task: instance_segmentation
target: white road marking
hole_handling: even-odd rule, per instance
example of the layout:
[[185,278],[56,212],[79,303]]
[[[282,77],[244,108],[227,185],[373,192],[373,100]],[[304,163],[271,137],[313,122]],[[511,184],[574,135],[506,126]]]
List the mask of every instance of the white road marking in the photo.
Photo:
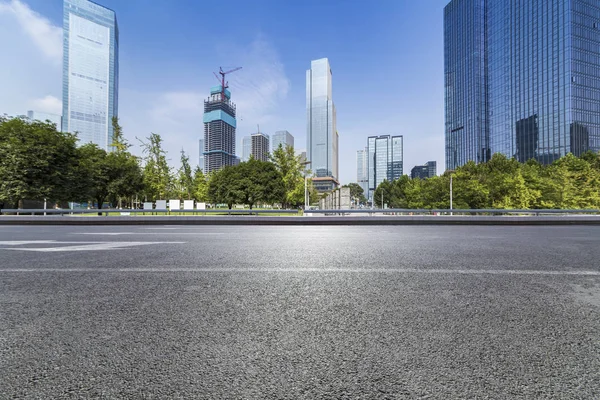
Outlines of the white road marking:
[[33,240],[29,241],[0,241],[0,245],[15,246],[31,244],[39,244],[56,243],[56,240]]
[[84,232],[80,233],[70,233],[76,235],[135,235],[223,235],[224,233],[200,232],[117,232],[119,233],[111,232]]
[[471,275],[527,275],[558,276],[562,275],[569,276],[600,276],[600,271],[578,270],[567,271],[563,270],[555,271],[531,270],[502,270],[460,269],[368,269],[332,268],[168,268],[152,268],[147,268],[22,268],[0,269],[0,273],[5,272],[103,272],[137,273],[144,272],[151,273],[194,272],[225,273],[234,272],[297,273],[310,272],[333,273],[364,273],[401,274],[448,274]]
[[138,246],[157,244],[181,244],[187,242],[91,242],[94,244],[90,244],[71,246],[38,248],[7,248],[4,250],[37,252],[61,252],[84,251],[94,251],[113,250],[117,250],[129,247]]

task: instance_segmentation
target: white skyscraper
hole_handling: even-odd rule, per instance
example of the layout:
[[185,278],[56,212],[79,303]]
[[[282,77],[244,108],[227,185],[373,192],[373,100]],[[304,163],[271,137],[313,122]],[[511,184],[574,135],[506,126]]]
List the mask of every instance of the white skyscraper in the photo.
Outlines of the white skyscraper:
[[318,191],[330,191],[339,185],[338,178],[338,133],[336,127],[336,112],[332,97],[332,72],[327,58],[311,61],[311,69],[307,70],[306,79],[307,123],[307,158],[311,163],[309,167],[317,177],[312,181]]
[[368,191],[369,187],[368,182],[368,149],[357,150],[357,182],[359,186],[363,189],[364,195],[366,198],[368,195]]
[[252,148],[252,137],[250,136],[244,136],[242,140],[242,154],[241,161],[243,162],[248,161],[252,153],[251,154]]
[[289,132],[284,130],[285,131],[276,131],[272,136],[272,151],[275,151],[281,144],[285,150],[285,146],[294,147],[294,138]]
[[108,151],[113,137],[112,117],[118,115],[118,72],[119,34],[115,12],[88,0],[64,0],[63,15],[63,108],[62,131],[72,133],[77,132],[81,144],[91,142]]

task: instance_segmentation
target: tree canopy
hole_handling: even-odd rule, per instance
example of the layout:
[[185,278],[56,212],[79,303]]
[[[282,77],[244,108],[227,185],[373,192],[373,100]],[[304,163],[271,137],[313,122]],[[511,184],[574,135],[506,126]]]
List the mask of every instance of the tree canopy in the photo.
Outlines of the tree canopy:
[[383,181],[375,191],[374,198],[376,206],[381,206],[382,191],[384,203],[391,208],[449,208],[449,190],[451,173],[453,182],[453,207],[457,209],[480,209],[487,208],[510,209],[571,209],[600,208],[600,153],[596,154],[589,152],[579,157],[569,154],[548,165],[542,165],[533,159],[525,163],[520,163],[501,154],[494,154],[489,162],[477,164],[471,161],[451,172],[423,180],[417,179],[411,180],[406,175],[393,182]]

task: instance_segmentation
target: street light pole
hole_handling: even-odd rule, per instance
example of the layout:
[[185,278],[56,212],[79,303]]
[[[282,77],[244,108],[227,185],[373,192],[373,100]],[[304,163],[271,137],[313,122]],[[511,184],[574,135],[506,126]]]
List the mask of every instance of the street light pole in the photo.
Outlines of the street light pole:
[[454,170],[449,170],[448,173],[450,173],[450,214],[452,217],[453,213],[452,211],[453,209],[453,173],[456,171]]
[[304,166],[305,190],[304,203],[304,213],[306,213],[307,206],[309,206],[309,201],[310,203],[308,192],[307,177],[307,173],[306,166],[312,163],[309,161],[307,161],[300,164]]

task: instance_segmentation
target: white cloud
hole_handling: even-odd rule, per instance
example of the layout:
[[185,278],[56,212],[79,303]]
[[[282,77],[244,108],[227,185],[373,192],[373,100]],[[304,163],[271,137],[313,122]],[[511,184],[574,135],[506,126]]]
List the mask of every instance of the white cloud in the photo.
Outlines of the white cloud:
[[[214,78],[203,83],[202,89],[197,91],[187,90],[177,90],[160,93],[136,92],[124,89],[120,90],[120,113],[125,134],[132,144],[138,144],[134,137],[142,138],[147,137],[151,132],[160,133],[164,141],[164,149],[168,152],[171,166],[179,167],[179,153],[183,147],[194,166],[199,156],[198,139],[202,137],[204,129],[202,120],[204,99],[208,98],[211,85],[218,85]],[[260,124],[261,131],[272,132],[278,129],[285,129],[278,115],[279,103],[286,98],[289,88],[289,81],[276,51],[265,37],[260,36],[245,46],[236,45],[222,46],[219,50],[231,63],[244,68],[227,76],[232,94],[232,100],[237,106],[237,129],[238,147],[242,137],[256,131],[256,125]],[[241,149],[237,148],[237,153],[241,154]]]
[[35,111],[55,114],[62,115],[62,100],[54,96],[50,95],[46,95],[46,96],[42,98],[34,99],[31,103],[31,108]]
[[34,11],[26,4],[18,0],[13,0],[9,3],[0,3],[0,14],[10,14],[17,20],[20,26],[46,57],[55,63],[60,63],[62,60],[62,29],[54,25],[46,18]]
[[2,48],[2,62],[0,62],[0,114],[19,115],[25,114],[27,110],[44,111],[37,109],[40,104],[45,111],[61,112],[56,103],[51,97],[60,98],[62,87],[62,74],[61,69],[62,47],[61,29],[30,9],[27,5],[17,0],[7,1],[0,0],[0,48]]
[[238,112],[239,129],[242,133],[240,137],[254,131],[255,124],[271,125],[276,123],[278,106],[287,96],[290,87],[290,83],[277,52],[263,35],[259,35],[248,47],[241,48],[234,46],[222,49],[226,54],[238,54],[230,58],[243,68],[229,76],[229,85],[232,92],[232,99],[236,104]]

